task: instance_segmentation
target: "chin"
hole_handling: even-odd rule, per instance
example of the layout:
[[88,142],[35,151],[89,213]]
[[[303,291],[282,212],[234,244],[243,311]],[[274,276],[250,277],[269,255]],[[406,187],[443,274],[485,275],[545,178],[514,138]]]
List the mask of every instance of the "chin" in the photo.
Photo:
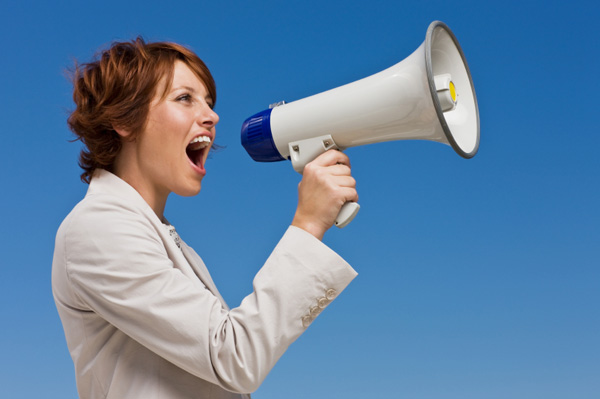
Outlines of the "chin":
[[196,189],[188,191],[187,193],[183,194],[183,196],[188,197],[190,197],[195,196],[199,194],[201,190],[201,188],[200,186],[196,188]]
[[197,195],[201,190],[201,184],[199,181],[198,183],[192,186],[192,185],[185,187],[183,187],[173,192],[176,194],[180,196],[187,197],[191,197]]

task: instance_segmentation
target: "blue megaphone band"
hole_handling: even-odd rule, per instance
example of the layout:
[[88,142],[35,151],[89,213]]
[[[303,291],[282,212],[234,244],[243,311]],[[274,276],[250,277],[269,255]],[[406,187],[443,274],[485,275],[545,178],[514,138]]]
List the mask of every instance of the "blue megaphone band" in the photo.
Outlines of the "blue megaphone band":
[[242,125],[241,136],[241,141],[243,146],[251,157],[256,161],[263,162],[272,162],[284,160],[277,149],[272,136],[270,120],[272,109],[266,109],[246,119]]

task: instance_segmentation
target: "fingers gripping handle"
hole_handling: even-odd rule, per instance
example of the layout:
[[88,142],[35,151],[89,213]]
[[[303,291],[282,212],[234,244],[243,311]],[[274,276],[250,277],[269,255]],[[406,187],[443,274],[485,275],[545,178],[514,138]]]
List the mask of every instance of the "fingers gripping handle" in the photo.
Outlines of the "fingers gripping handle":
[[[305,165],[313,160],[323,153],[331,149],[339,149],[330,134],[322,136],[288,143],[288,147],[291,161],[294,168],[298,173],[302,173]],[[342,207],[339,212],[334,224],[339,228],[343,228],[352,221],[360,209],[360,204],[353,202],[347,202]]]

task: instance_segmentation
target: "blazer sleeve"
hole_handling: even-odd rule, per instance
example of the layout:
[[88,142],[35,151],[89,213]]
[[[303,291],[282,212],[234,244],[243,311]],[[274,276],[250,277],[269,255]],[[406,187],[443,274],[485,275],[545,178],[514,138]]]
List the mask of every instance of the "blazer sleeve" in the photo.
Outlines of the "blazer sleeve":
[[175,267],[153,225],[140,213],[109,201],[97,201],[91,205],[85,205],[65,223],[61,249],[69,284],[81,304],[99,315],[115,327],[168,361],[194,375],[231,391],[246,393],[255,391],[285,350],[306,328],[310,323],[356,276],[356,272],[332,250],[308,233],[291,225],[253,281],[253,292],[244,299],[239,307],[229,310],[224,308],[220,300],[207,289]]

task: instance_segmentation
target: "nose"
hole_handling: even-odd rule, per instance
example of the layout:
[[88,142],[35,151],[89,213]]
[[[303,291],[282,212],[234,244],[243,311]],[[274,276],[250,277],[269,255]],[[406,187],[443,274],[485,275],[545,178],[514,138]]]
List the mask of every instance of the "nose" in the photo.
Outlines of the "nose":
[[198,115],[198,122],[201,126],[208,127],[214,127],[219,121],[219,116],[208,104],[204,104]]

